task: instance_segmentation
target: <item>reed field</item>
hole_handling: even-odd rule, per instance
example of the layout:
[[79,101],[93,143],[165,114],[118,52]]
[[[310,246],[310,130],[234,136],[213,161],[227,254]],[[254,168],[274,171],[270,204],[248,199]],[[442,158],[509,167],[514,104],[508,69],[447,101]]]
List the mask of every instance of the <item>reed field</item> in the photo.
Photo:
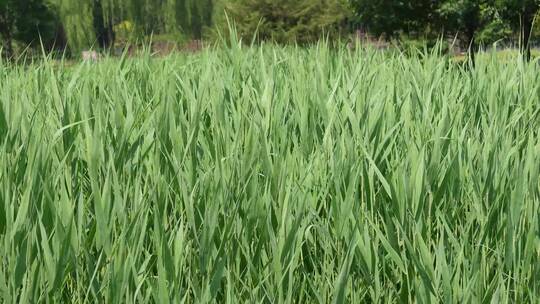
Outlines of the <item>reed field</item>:
[[27,65],[0,64],[0,303],[540,303],[540,74],[537,62],[525,63],[517,57],[501,60],[489,52],[479,57],[474,69],[437,54],[411,55],[365,49],[331,48],[323,42],[307,48],[272,46],[215,48],[195,54],[174,54],[167,57],[104,58],[97,62],[64,63],[47,59]]

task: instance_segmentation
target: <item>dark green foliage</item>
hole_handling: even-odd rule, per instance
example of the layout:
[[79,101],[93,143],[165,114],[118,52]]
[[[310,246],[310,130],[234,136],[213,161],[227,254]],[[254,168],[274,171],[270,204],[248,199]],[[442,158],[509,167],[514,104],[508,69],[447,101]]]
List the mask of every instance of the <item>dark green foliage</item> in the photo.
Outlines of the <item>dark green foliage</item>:
[[299,0],[295,1],[281,0],[240,0],[232,1],[226,5],[226,10],[235,22],[242,37],[250,39],[256,35],[259,40],[270,40],[281,43],[287,43],[296,42],[301,44],[315,41],[326,34],[330,37],[336,38],[346,22],[350,11],[344,0]]
[[384,35],[388,37],[396,36],[400,33],[412,34],[415,35],[422,34],[429,29],[429,24],[433,23],[435,16],[435,2],[430,0],[407,1],[387,0],[376,1],[368,0],[349,0],[354,11],[353,23],[358,27],[365,29],[376,35]]
[[49,6],[42,0],[2,0],[0,3],[0,37],[3,49],[3,54],[6,58],[14,56],[13,42],[17,41],[26,45],[39,46],[42,41],[44,46],[47,49],[53,48],[55,42],[56,34],[60,27],[55,14],[51,11]]
[[487,14],[489,6],[487,0],[445,0],[438,8],[438,12],[441,16],[442,24],[446,24],[449,29],[457,34],[461,34],[462,41],[464,41],[465,46],[468,50],[470,61],[474,64],[475,60],[475,56],[478,46],[477,36],[482,27],[491,20],[489,15]]
[[533,29],[535,18],[540,8],[540,0],[495,0],[496,6],[501,13],[501,14],[505,19],[519,34],[520,48],[525,58],[529,61],[531,56],[530,45],[531,34]]

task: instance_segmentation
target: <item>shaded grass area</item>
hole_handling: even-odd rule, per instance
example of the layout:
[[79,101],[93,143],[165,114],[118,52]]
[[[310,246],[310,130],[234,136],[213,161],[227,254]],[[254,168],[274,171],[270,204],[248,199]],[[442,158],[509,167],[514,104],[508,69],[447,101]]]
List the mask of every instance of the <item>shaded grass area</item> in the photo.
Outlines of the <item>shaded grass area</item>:
[[0,298],[4,302],[140,303],[219,302],[235,303],[350,302],[536,303],[540,301],[540,240],[539,195],[540,145],[540,78],[536,65],[481,56],[475,70],[466,70],[437,55],[418,58],[369,50],[330,49],[323,44],[306,49],[273,47],[205,50],[195,55],[174,55],[164,58],[106,59],[96,64],[82,63],[66,67],[47,61],[30,67],[0,66]]

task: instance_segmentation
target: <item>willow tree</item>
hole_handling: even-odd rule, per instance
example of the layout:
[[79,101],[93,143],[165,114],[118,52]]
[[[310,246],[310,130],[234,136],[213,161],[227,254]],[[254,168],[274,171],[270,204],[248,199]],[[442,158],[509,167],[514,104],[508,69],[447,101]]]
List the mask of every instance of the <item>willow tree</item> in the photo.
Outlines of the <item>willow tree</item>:
[[54,4],[65,31],[68,47],[73,51],[78,51],[82,49],[90,47],[94,42],[94,33],[92,23],[92,6],[91,0],[82,0],[78,1],[68,0],[51,0]]
[[152,34],[160,34],[164,33],[175,34],[181,33],[187,37],[198,39],[202,37],[204,28],[211,25],[212,21],[213,7],[214,0],[107,0],[110,1],[115,1],[115,6],[116,16],[129,20],[134,24],[136,34],[142,37]]
[[168,32],[179,32],[190,38],[199,39],[203,36],[204,29],[212,25],[215,0],[166,0],[166,4],[164,7],[164,16],[166,16],[165,25],[165,30]]
[[79,51],[86,48],[93,47],[107,48],[114,45],[115,37],[114,26],[124,21],[129,21],[133,24],[135,37],[143,38],[151,34],[174,33],[181,33],[189,39],[202,39],[204,29],[212,24],[214,0],[48,0],[53,4],[57,11],[66,32],[69,47],[73,51]]
[[50,0],[56,9],[63,26],[67,39],[68,46],[72,51],[76,52],[86,48],[97,47],[105,48],[111,46],[114,41],[113,23],[114,23],[113,15],[117,6],[117,0]]

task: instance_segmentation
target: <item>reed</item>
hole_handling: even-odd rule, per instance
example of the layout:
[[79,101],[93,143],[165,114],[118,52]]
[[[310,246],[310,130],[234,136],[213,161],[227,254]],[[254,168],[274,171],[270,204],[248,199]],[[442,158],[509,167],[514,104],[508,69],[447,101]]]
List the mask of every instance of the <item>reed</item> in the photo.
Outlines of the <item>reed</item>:
[[99,60],[64,66],[48,60],[27,67],[0,65],[0,300],[5,303],[67,302],[74,303],[179,303],[183,302],[256,303],[540,303],[540,101],[540,77],[536,63],[524,64],[519,58],[502,61],[490,55],[480,56],[473,71],[432,53],[410,58],[402,54],[356,48],[331,48],[322,43],[308,48],[270,46],[203,50],[198,54]]

